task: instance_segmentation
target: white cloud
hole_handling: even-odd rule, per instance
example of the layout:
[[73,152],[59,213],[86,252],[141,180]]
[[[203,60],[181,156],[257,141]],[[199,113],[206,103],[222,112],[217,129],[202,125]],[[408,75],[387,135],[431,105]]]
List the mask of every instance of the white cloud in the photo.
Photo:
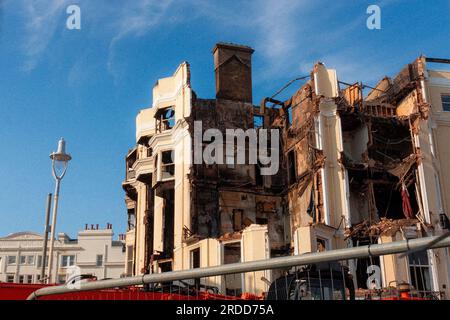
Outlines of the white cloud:
[[34,69],[38,63],[43,53],[52,39],[57,28],[60,16],[63,16],[65,12],[65,7],[69,1],[65,0],[39,0],[33,1],[21,0],[20,4],[23,10],[26,34],[25,35],[22,48],[26,58],[23,67],[24,71],[30,71]]
[[[214,28],[242,39],[255,48],[262,62],[255,70],[255,84],[262,84],[290,76],[298,76],[310,71],[314,63],[319,60],[337,68],[342,77],[358,80],[363,76],[368,82],[380,64],[375,58],[362,54],[364,47],[354,48],[352,41],[353,34],[357,28],[365,26],[366,13],[364,9],[359,16],[336,19],[347,10],[347,2],[333,3],[326,1],[303,1],[275,0],[243,1],[238,4],[227,2],[212,2],[208,0],[191,1],[187,0],[136,0],[125,3],[102,1],[78,1],[82,11],[82,20],[86,15],[89,19],[90,28],[81,32],[96,32],[86,35],[107,40],[109,44],[107,62],[108,71],[117,81],[121,76],[120,62],[117,58],[117,50],[123,41],[131,37],[142,37],[165,23],[171,26],[182,27],[182,23],[190,23],[198,17],[211,21]],[[58,29],[60,23],[64,28],[65,9],[70,0],[19,0],[23,9],[26,25],[26,33],[23,48],[26,59],[25,70],[31,70],[36,66]],[[379,3],[383,6],[400,0],[385,0]],[[213,39],[219,41],[228,39]]]
[[[85,15],[89,17],[90,21],[103,36],[110,37],[110,52],[108,60],[108,68],[114,75],[114,50],[121,40],[129,36],[143,36],[159,23],[174,0],[135,0],[126,3],[112,4],[108,1],[78,1],[81,11],[82,22]],[[7,3],[15,8],[19,7],[24,20],[24,31],[21,48],[25,58],[23,69],[27,71],[33,70],[36,66],[58,30],[65,27],[66,9],[73,1],[69,0],[18,0],[18,3],[14,0]]]

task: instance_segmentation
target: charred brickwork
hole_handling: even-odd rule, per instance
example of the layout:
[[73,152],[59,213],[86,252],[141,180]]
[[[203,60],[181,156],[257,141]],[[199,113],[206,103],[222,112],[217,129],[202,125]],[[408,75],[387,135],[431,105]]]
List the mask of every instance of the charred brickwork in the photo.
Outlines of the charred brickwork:
[[221,99],[252,103],[252,83],[251,70],[252,66],[251,61],[251,56],[254,50],[249,47],[224,43],[218,43],[213,50],[215,71],[216,83],[216,98]]
[[[190,238],[195,237],[201,238],[216,237],[228,238],[238,236],[241,231],[253,224],[268,225],[271,249],[276,251],[285,248],[286,243],[285,220],[285,208],[283,204],[283,194],[284,182],[282,173],[272,176],[261,176],[258,164],[214,164],[210,165],[202,164],[194,164],[190,177],[192,193],[191,215],[192,219],[191,228],[189,232]],[[244,130],[255,128],[255,120],[263,128],[269,128],[278,113],[271,110],[262,113],[259,107],[251,104],[251,55],[253,50],[247,47],[227,44],[218,44],[214,49],[217,94],[215,99],[206,100],[194,97],[192,101],[192,112],[190,120],[191,135],[193,136],[194,121],[202,121],[202,133],[209,129],[218,129],[222,132],[225,140],[227,129],[240,129]],[[207,146],[209,142],[203,142]]]

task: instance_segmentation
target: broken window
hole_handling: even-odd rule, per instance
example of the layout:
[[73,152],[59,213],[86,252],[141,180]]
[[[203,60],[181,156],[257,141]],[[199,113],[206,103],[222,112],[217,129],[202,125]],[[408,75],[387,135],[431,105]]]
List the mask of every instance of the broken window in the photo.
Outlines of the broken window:
[[153,155],[153,148],[149,147],[147,149],[147,157],[152,157]]
[[174,107],[166,107],[168,108],[161,109],[157,112],[155,116],[156,120],[156,129],[157,133],[160,133],[164,131],[169,130],[173,128],[175,124],[175,112]]
[[263,128],[264,126],[264,116],[258,115],[254,115],[253,119],[254,121],[254,128],[256,129]]
[[369,140],[371,144],[369,151],[369,157],[374,160],[374,166],[378,167],[389,166],[393,166],[413,153],[413,148],[409,124],[396,121],[392,119],[372,118],[371,129],[369,132]]
[[[237,273],[239,274],[235,274],[223,275],[224,279],[226,295],[241,296],[242,292],[242,273]],[[224,259],[223,264],[237,263],[241,262],[241,242],[233,242],[231,243],[224,244],[223,249],[224,254],[222,259]]]
[[135,213],[135,209],[129,209],[128,212],[128,226],[127,231],[129,231],[135,229],[136,219]]
[[164,262],[160,262],[159,265],[160,268],[162,273],[167,272],[171,272],[173,268],[172,267],[172,261],[168,261]]
[[442,95],[442,105],[443,111],[445,111],[450,112],[450,95]]
[[257,216],[256,219],[256,224],[263,225],[264,225],[268,224],[268,220],[267,216]]
[[288,160],[288,180],[290,185],[295,183],[296,181],[296,157],[295,152],[296,151],[292,150],[288,152],[288,157],[287,162]]
[[275,210],[276,204],[273,202],[258,202],[256,208],[256,224],[263,225],[269,224],[268,223],[268,218],[270,214],[276,212],[276,208]]
[[287,116],[288,124],[290,127],[293,123],[293,120],[292,107],[289,107],[287,110]]
[[404,208],[405,201],[408,201],[411,208],[413,216],[418,212],[418,206],[415,195],[415,185],[413,184],[408,188],[406,188],[406,193],[402,195],[402,186],[398,187],[398,182],[390,182],[385,180],[375,182],[373,188],[376,210],[380,218],[397,219],[402,219],[406,218]]
[[327,240],[325,239],[320,238],[316,238],[317,250],[317,252],[322,252],[327,250]]
[[173,159],[172,157],[173,151],[169,150],[170,151],[165,151],[161,153],[161,176],[162,180],[169,179],[174,177],[175,164],[173,163]]
[[431,291],[431,286],[430,267],[428,258],[427,251],[422,251],[418,252],[415,252],[409,255],[408,258],[410,270],[410,274],[411,284],[416,290],[423,291]]

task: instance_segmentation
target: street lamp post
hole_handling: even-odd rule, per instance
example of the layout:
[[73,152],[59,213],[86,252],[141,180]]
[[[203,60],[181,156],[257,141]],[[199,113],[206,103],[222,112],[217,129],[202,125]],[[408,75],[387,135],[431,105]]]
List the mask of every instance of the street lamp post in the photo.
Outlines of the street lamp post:
[[50,242],[49,254],[48,271],[48,279],[47,283],[51,282],[51,275],[53,260],[53,255],[55,235],[57,214],[59,193],[60,187],[60,183],[66,172],[67,168],[68,162],[72,159],[70,155],[65,153],[65,141],[62,137],[58,143],[58,149],[56,153],[54,152],[51,153],[50,157],[52,161],[52,173],[54,178],[56,182],[53,203],[53,208],[51,229]]
[[45,271],[46,263],[48,238],[49,228],[49,220],[51,208],[51,201],[52,195],[50,192],[47,196],[47,204],[46,208],[45,225],[44,234],[43,247],[41,264],[40,282],[44,283],[46,282],[45,275]]

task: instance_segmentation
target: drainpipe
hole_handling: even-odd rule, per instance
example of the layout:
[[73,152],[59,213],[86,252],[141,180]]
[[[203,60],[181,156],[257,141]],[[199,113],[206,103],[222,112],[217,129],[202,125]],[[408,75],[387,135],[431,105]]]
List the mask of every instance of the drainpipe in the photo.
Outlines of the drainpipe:
[[15,282],[18,283],[19,281],[20,265],[21,251],[21,247],[19,244],[18,252],[16,256],[16,263],[15,278]]
[[106,278],[107,276],[106,263],[108,259],[108,245],[106,244],[104,245],[103,262],[102,260],[103,264],[102,268],[103,270],[103,278]]

